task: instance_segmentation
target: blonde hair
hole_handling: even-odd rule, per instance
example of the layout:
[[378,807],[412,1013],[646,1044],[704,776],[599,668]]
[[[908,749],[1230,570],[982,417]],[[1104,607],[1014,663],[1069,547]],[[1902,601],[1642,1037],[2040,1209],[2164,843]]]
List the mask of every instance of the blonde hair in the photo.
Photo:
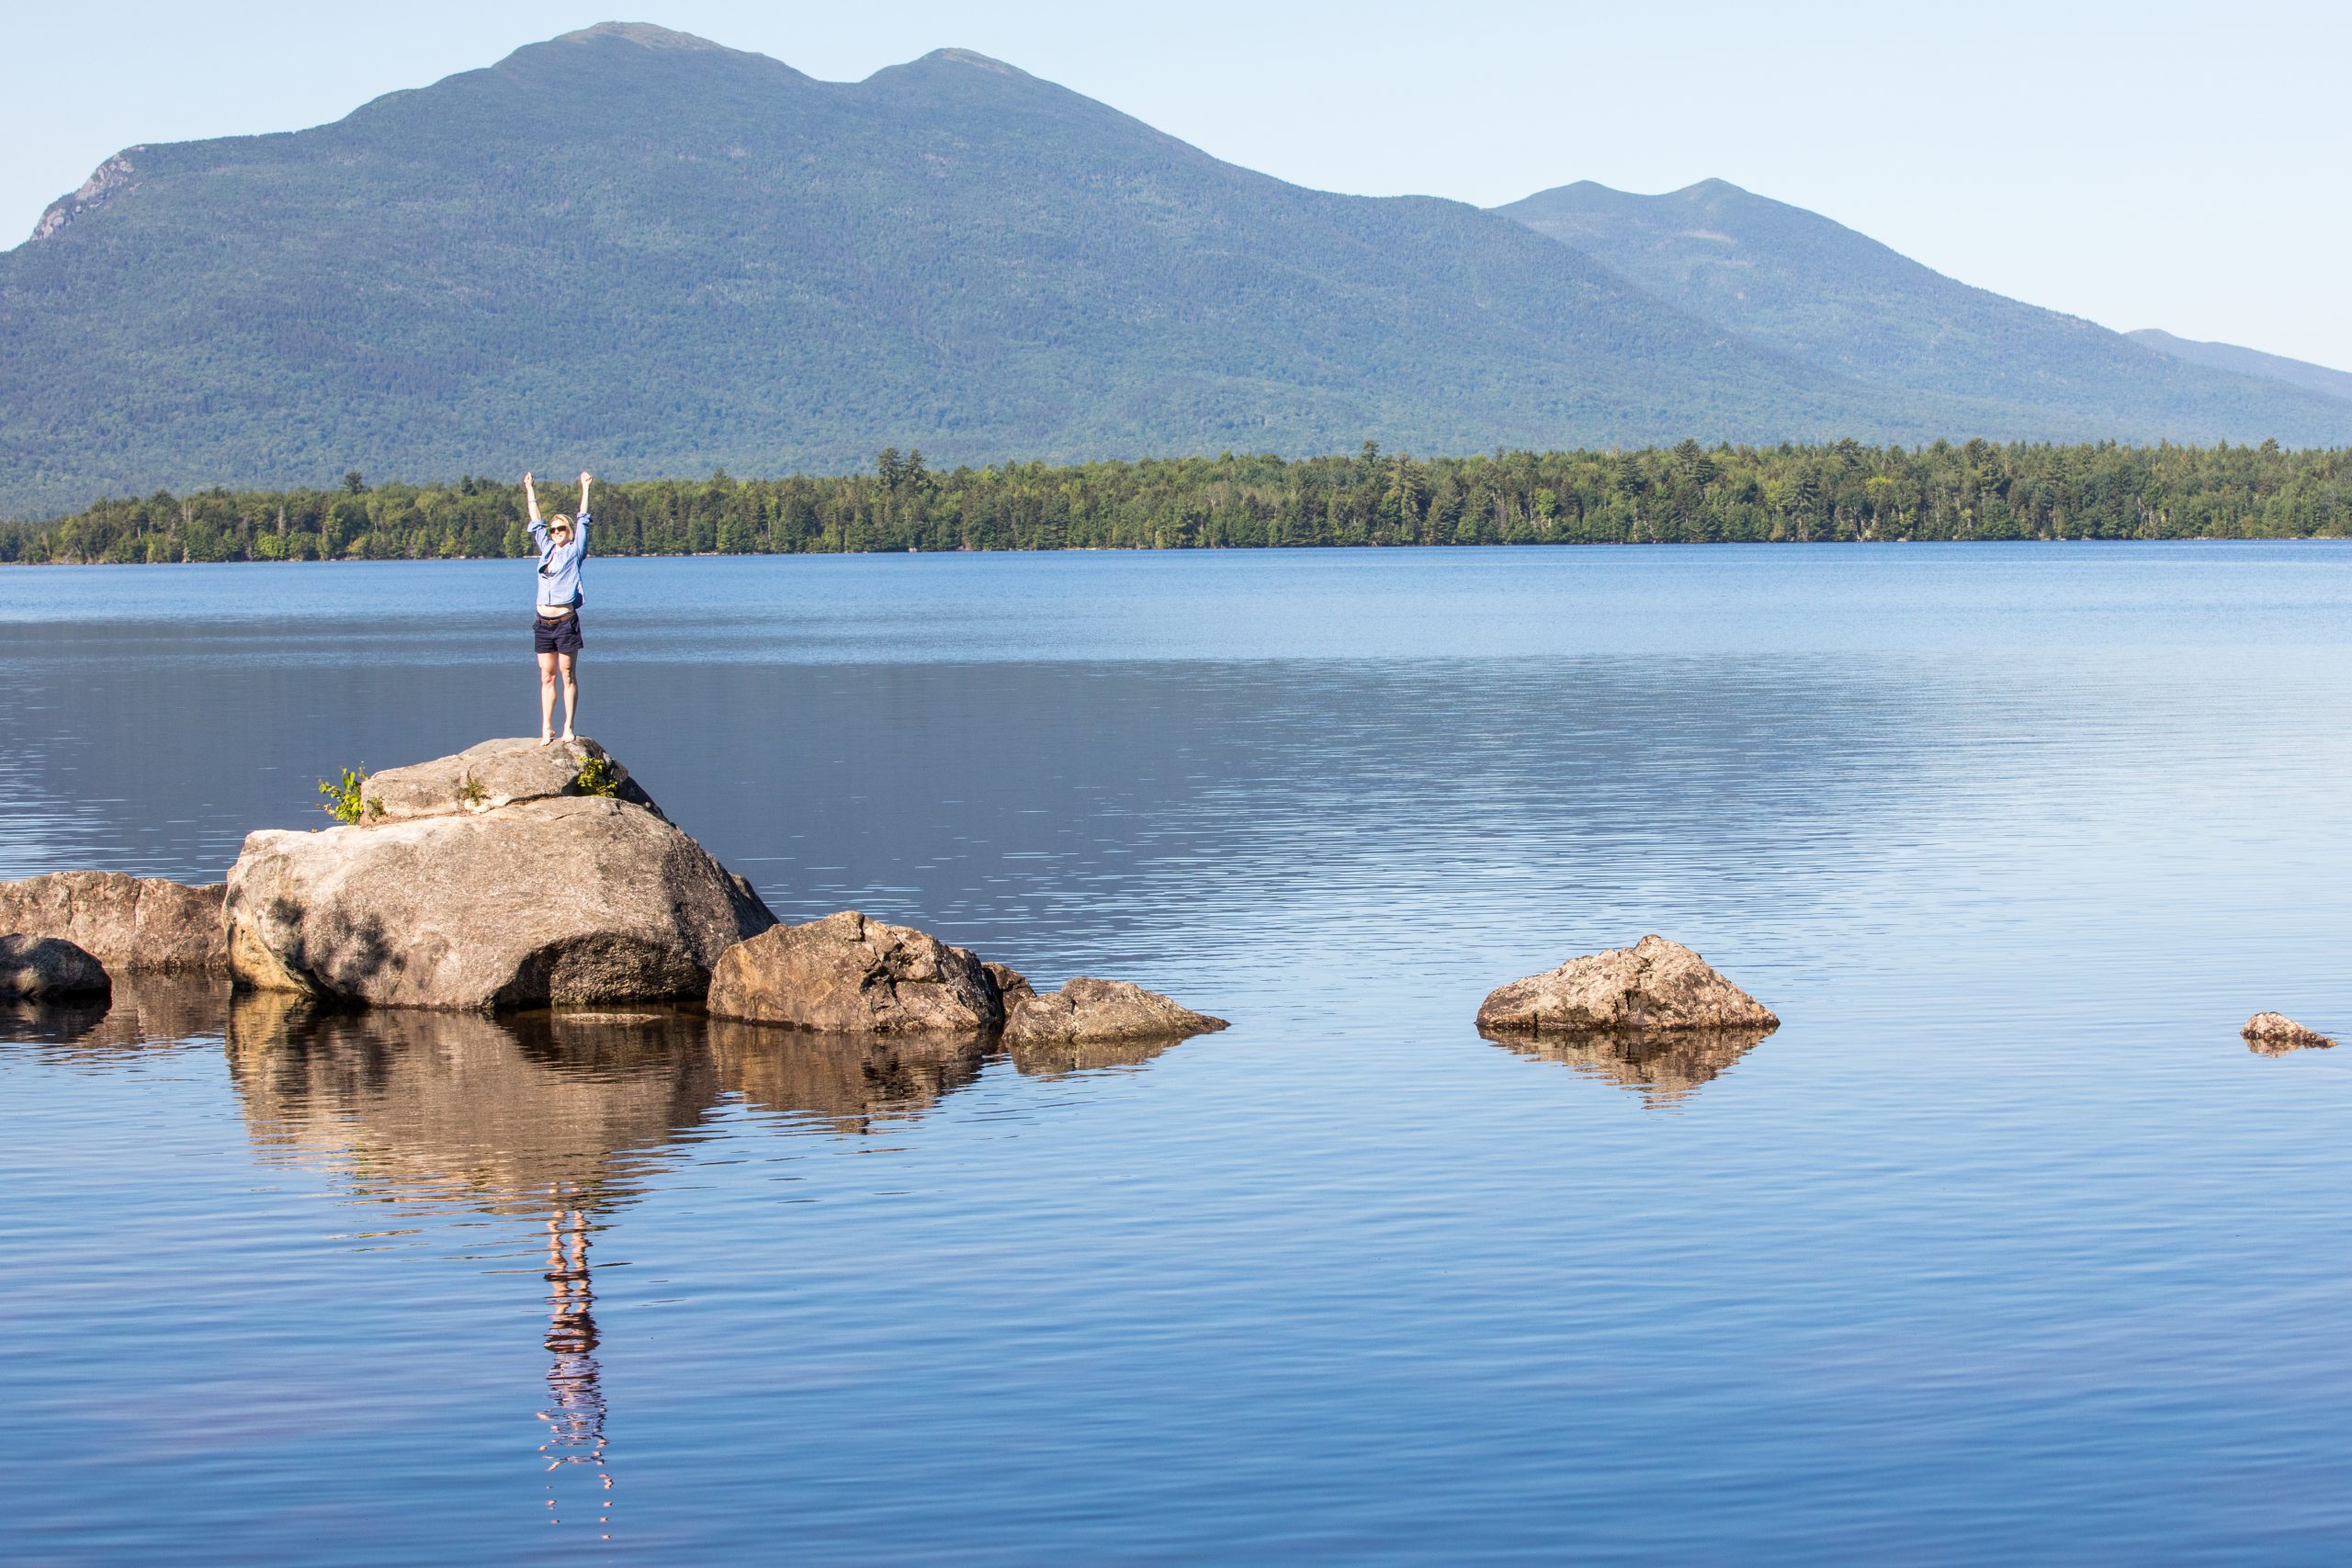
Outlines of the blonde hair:
[[560,529],[566,532],[573,531],[573,521],[570,514],[557,513],[548,519],[548,525],[550,530]]

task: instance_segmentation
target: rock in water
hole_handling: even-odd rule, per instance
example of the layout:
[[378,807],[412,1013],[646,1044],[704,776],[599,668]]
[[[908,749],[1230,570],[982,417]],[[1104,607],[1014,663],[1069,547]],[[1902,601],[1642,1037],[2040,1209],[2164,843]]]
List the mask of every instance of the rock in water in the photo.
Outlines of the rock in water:
[[1034,987],[1024,976],[1007,965],[994,962],[984,962],[981,967],[997,993],[1002,1010],[1007,1017],[1020,999],[1035,995]]
[[1488,994],[1476,1017],[1481,1032],[1586,1032],[1612,1030],[1775,1029],[1779,1020],[1687,948],[1652,933],[1634,946],[1572,959],[1552,971],[1510,983]]
[[0,884],[0,930],[58,938],[84,949],[112,972],[217,973],[227,967],[222,915],[224,884],[197,886],[107,872],[68,871]]
[[8,933],[0,937],[0,998],[45,999],[108,992],[111,985],[104,966],[88,952],[72,942],[57,938]]
[[252,833],[227,884],[226,912],[231,973],[243,987],[310,993],[379,1005],[479,1009],[700,998],[722,952],[775,923],[756,892],[653,810],[618,798],[553,795],[488,807],[319,830]]
[[1008,1046],[1023,1047],[1057,1043],[1171,1040],[1227,1028],[1227,1021],[1192,1011],[1166,997],[1126,982],[1080,976],[1071,978],[1057,991],[1024,996],[1011,1009],[1003,1038]]
[[2303,1048],[2333,1048],[2335,1041],[2275,1011],[2261,1011],[2251,1017],[2241,1032],[2250,1049],[2260,1054],[2278,1055]]
[[996,1027],[1003,1018],[997,987],[974,954],[915,929],[890,925],[849,909],[801,925],[775,927],[725,953],[713,975],[707,1005],[712,1015],[808,1030],[882,1035],[915,1032],[970,1034]]
[[[368,821],[393,822],[422,818],[480,814],[534,800],[603,793],[660,813],[652,800],[631,778],[627,769],[591,739],[552,743],[520,738],[487,740],[454,755],[379,772],[367,778],[362,794],[370,806]],[[581,782],[582,774],[594,766],[594,791]]]

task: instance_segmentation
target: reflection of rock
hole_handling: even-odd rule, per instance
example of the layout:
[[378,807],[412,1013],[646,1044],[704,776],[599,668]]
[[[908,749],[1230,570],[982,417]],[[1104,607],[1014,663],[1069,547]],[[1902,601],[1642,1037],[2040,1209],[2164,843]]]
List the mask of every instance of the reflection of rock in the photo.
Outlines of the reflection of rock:
[[2251,1050],[2260,1054],[2279,1055],[2303,1048],[2333,1048],[2336,1041],[2274,1011],[2262,1011],[2254,1015],[2240,1032]]
[[102,995],[111,987],[107,973],[99,961],[85,950],[64,939],[20,934],[0,934],[0,998],[48,999]]
[[68,871],[0,884],[0,930],[62,938],[85,949],[117,976],[136,971],[219,971],[226,968],[221,914],[224,886],[190,886],[160,879],[136,878],[119,873]]
[[602,763],[617,797],[657,811],[650,797],[630,778],[627,769],[591,739],[549,743],[534,739],[501,739],[482,742],[455,755],[379,772],[368,777],[362,795],[375,805],[370,819],[388,822],[419,818],[485,813],[517,802],[583,795],[578,775],[591,761]]
[[567,1208],[591,1209],[633,1194],[638,1173],[630,1155],[662,1148],[700,1119],[719,1095],[696,1016],[662,1010],[612,1017],[542,1013],[503,1016],[405,1010],[324,1011],[283,992],[235,996],[229,1019],[230,1062],[254,1142],[290,1156],[319,1155],[344,1165],[353,1181],[386,1197],[453,1201],[501,1214],[545,1213],[554,1190]]
[[1578,1071],[1640,1092],[1649,1106],[1671,1105],[1726,1070],[1771,1032],[1764,1028],[1741,1030],[1690,1030],[1593,1033],[1521,1033],[1494,1036],[1496,1043],[1520,1054],[1566,1063]]
[[1003,1040],[1010,1046],[1080,1042],[1101,1043],[1148,1040],[1170,1041],[1227,1027],[1226,1021],[1192,1011],[1166,997],[1129,983],[1079,976],[1069,979],[1059,990],[1022,998],[1007,1022]]
[[1488,994],[1475,1021],[1481,1032],[1532,1032],[1718,1028],[1772,1030],[1779,1020],[1687,948],[1652,933],[1633,946],[1572,959],[1552,971],[1509,983]]
[[230,878],[226,903],[231,967],[241,987],[334,996],[381,1005],[481,1009],[700,998],[714,963],[735,942],[775,923],[756,893],[653,811],[615,798],[560,796],[523,801],[474,815],[442,816],[309,832],[263,831],[250,835]]
[[856,1133],[876,1120],[914,1119],[949,1093],[974,1081],[981,1070],[983,1053],[978,1035],[913,1033],[886,1036],[808,1032],[714,1019],[709,1026],[709,1043],[721,1085],[754,1106],[779,1114],[819,1121],[841,1132]]
[[0,1037],[70,1047],[59,1059],[94,1065],[107,1055],[136,1055],[222,1033],[229,991],[225,980],[214,976],[134,974],[116,979],[110,995],[80,997],[45,1003],[0,1004]]
[[1007,1040],[1008,1051],[1017,1070],[1026,1076],[1051,1079],[1084,1070],[1140,1066],[1181,1043],[1181,1038],[1163,1036],[1156,1039],[1116,1041],[1055,1041],[1023,1043]]
[[718,961],[707,1002],[713,1017],[747,1020],[802,1030],[881,1034],[922,1033],[974,1035],[1002,1021],[997,988],[974,954],[912,928],[890,925],[849,909],[804,924],[775,927],[731,948]]

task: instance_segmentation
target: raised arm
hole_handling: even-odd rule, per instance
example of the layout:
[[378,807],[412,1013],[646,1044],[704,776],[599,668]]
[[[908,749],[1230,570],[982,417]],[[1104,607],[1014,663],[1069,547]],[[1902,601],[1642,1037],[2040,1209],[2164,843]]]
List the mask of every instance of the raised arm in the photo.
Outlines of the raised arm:
[[580,519],[584,521],[590,513],[590,492],[593,476],[584,470],[580,476],[581,493],[577,515]]
[[548,547],[548,538],[537,499],[533,475],[527,471],[523,480],[528,522],[528,531],[542,555]]

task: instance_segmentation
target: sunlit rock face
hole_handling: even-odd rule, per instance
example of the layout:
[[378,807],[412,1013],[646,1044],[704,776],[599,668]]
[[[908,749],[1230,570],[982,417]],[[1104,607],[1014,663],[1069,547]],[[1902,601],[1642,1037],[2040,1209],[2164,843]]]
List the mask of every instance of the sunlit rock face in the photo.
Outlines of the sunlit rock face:
[[877,1034],[978,1035],[1003,1021],[998,985],[973,953],[913,928],[891,925],[847,909],[805,924],[776,927],[744,942],[722,956],[711,981],[707,1004],[713,1016],[786,1026],[795,1030]]
[[318,832],[265,831],[251,834],[229,879],[225,904],[228,963],[240,987],[298,993],[382,1006],[483,1010],[700,998],[723,952],[775,922],[756,893],[650,807],[623,796],[626,776],[614,771],[583,785],[579,768],[604,754],[591,743],[527,757],[521,742],[492,742],[454,757],[377,775],[364,785],[361,820]]
[[1166,997],[1127,982],[1077,976],[1054,992],[1024,995],[1011,1010],[1004,1031],[1005,1044],[1014,1047],[1072,1043],[1098,1044],[1138,1041],[1172,1041],[1227,1027],[1227,1021],[1190,1010]]
[[1476,1026],[1483,1034],[1572,1032],[1623,1030],[1777,1029],[1778,1018],[1682,945],[1652,933],[1633,946],[1571,959],[1552,971],[1508,983],[1489,994],[1476,1013]]
[[2337,1041],[2278,1012],[2266,1010],[2255,1014],[2240,1031],[2250,1050],[2263,1055],[2281,1055],[2303,1048],[2333,1048]]
[[148,971],[201,973],[226,969],[222,920],[223,885],[192,886],[164,880],[96,871],[66,871],[0,884],[0,931],[63,939],[87,951],[116,976]]

